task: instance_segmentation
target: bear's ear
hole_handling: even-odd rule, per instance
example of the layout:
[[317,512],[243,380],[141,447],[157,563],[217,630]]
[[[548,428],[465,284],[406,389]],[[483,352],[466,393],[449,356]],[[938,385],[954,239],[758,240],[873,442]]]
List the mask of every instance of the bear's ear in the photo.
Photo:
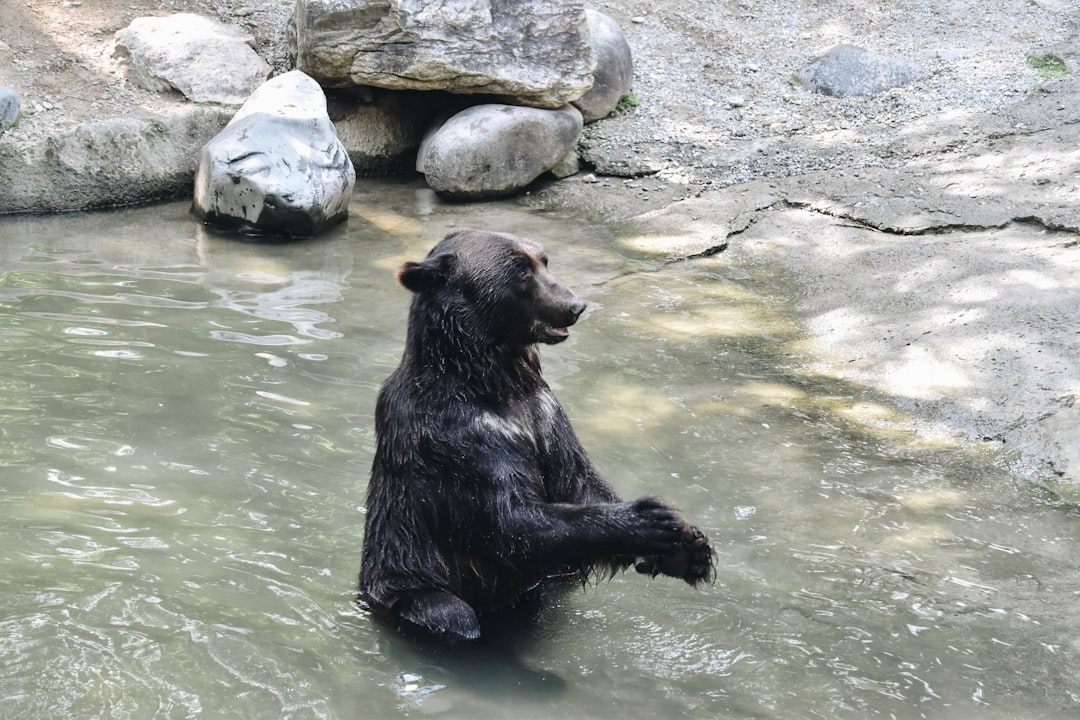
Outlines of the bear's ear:
[[451,274],[453,267],[454,255],[446,253],[428,257],[423,262],[416,262],[410,261],[403,264],[397,273],[397,278],[401,285],[413,292],[421,292],[436,289],[445,285]]

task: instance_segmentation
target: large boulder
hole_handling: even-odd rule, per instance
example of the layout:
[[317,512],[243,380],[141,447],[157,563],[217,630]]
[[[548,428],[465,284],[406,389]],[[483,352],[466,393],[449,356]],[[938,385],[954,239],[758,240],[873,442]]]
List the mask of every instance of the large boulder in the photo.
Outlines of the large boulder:
[[298,0],[294,19],[296,66],[330,89],[361,85],[393,89],[442,90],[454,93],[498,95],[521,104],[555,109],[582,96],[592,86],[593,55],[588,41],[582,0],[547,0],[543,2],[493,2],[489,0],[455,0],[449,3],[426,0]]
[[573,104],[581,111],[586,123],[607,117],[618,104],[621,99],[630,93],[633,79],[633,64],[630,46],[618,22],[607,15],[590,9],[586,11],[588,39],[596,58],[593,87]]
[[195,181],[193,213],[207,223],[249,234],[307,237],[346,218],[355,178],[354,168],[328,117],[324,92],[314,80],[299,71],[288,72],[261,85],[222,131],[201,149]]
[[417,159],[417,169],[424,174],[429,186],[442,196],[452,199],[468,200],[507,196],[521,191],[541,175],[554,167],[575,147],[583,126],[582,114],[572,106],[554,110],[495,104],[474,106],[458,113],[436,128],[424,140]]
[[795,80],[802,85],[822,94],[833,96],[862,96],[876,94],[892,88],[898,87],[923,77],[924,71],[918,64],[906,60],[882,55],[851,45],[842,44],[832,48],[795,75]]
[[0,212],[57,212],[119,206],[189,194],[196,169],[196,158],[201,147],[225,127],[234,110],[215,106],[185,106],[161,116],[117,118],[88,122],[52,135],[26,147],[0,142]]
[[271,76],[272,68],[251,48],[254,38],[239,27],[223,24],[217,20],[189,13],[181,13],[165,17],[146,17],[134,19],[128,27],[116,33],[112,51],[113,59],[132,82],[154,92],[177,90],[191,101],[240,105],[261,84]]

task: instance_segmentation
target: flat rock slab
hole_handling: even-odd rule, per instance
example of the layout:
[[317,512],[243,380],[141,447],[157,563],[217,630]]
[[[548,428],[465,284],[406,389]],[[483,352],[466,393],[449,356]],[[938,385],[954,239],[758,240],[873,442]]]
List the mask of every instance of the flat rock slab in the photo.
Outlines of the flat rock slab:
[[136,18],[127,28],[116,32],[112,56],[132,82],[157,93],[175,89],[194,102],[240,105],[262,83],[270,77],[272,69],[252,48],[253,37],[242,29],[213,19],[190,13],[180,13],[171,16]]
[[495,3],[490,0],[456,0],[452,2],[432,2],[428,0],[298,0],[295,18],[296,68],[310,75],[326,87],[372,86],[392,89],[439,90],[464,94],[485,94],[512,98],[516,103],[555,109],[582,96],[593,85],[593,54],[588,43],[584,10],[581,0],[551,0],[541,3]]

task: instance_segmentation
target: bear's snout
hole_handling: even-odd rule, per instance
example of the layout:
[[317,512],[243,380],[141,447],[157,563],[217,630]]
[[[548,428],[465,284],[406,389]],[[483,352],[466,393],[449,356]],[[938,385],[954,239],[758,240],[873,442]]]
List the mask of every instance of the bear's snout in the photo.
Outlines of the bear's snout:
[[548,344],[554,344],[564,341],[569,335],[569,327],[575,324],[586,308],[586,303],[572,294],[567,290],[563,297],[554,300],[547,307],[547,311],[538,315],[533,325],[533,332],[530,341]]
[[575,297],[570,306],[570,312],[572,313],[575,322],[585,310],[587,306],[585,302]]

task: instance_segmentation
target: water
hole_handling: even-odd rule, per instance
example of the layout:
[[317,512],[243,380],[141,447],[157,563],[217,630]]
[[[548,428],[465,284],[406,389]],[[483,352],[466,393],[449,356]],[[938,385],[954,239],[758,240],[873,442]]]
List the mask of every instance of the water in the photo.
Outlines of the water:
[[[611,229],[506,203],[444,206],[413,185],[361,185],[349,224],[311,242],[251,245],[207,234],[188,216],[186,202],[91,215],[0,219],[0,447],[4,465],[0,499],[0,718],[328,718],[424,716],[455,718],[1036,718],[1074,717],[1080,708],[1080,577],[1074,549],[1080,536],[1077,510],[956,450],[914,449],[909,439],[861,432],[842,419],[852,408],[875,400],[859,389],[808,376],[793,346],[799,330],[784,298],[797,290],[769,267],[741,267],[724,257],[673,264],[625,248]],[[543,351],[545,370],[599,466],[624,496],[661,493],[714,538],[720,566],[717,584],[700,590],[630,574],[555,598],[535,622],[474,652],[433,653],[397,640],[353,606],[375,393],[400,356],[408,294],[392,281],[400,261],[419,258],[446,231],[467,226],[513,231],[545,243],[555,272],[591,304],[568,343]]]

